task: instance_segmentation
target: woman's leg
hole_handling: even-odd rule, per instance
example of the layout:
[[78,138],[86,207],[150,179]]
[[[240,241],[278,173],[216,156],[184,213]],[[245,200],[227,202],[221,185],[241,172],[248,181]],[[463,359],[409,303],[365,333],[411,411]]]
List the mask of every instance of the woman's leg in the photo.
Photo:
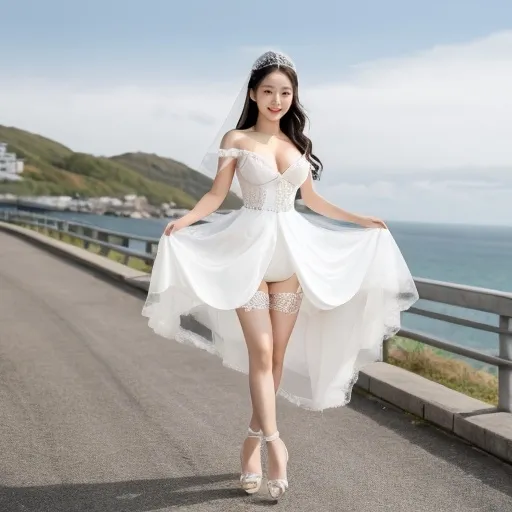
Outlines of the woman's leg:
[[269,302],[270,316],[272,325],[273,347],[273,373],[275,392],[279,389],[282,375],[284,359],[287,346],[298,316],[298,313],[302,299],[302,293],[296,274],[284,281],[269,284]]
[[[295,275],[284,281],[268,283],[270,317],[272,326],[272,337],[273,341],[272,354],[272,369],[274,384],[274,390],[276,394],[280,384],[282,374],[284,358],[288,343],[297,318],[302,296],[298,279],[296,275]],[[250,425],[252,429],[257,430],[261,428],[253,409],[253,414],[251,418]]]
[[[271,324],[272,342],[271,359],[273,391],[277,391],[281,380],[285,351],[297,318],[302,298],[302,294],[297,277],[295,275],[284,281],[268,284],[269,300],[269,315]],[[281,439],[277,439],[273,442],[267,443],[269,461],[268,480],[281,479],[286,475],[287,452]],[[261,427],[265,436],[269,435],[260,419],[259,411],[253,406],[253,415],[251,419],[251,428],[257,429]],[[274,432],[277,431],[277,423],[275,419],[275,401],[274,403],[274,419],[276,426]]]
[[[262,282],[257,293],[248,303],[237,310],[237,314],[243,331],[247,346],[249,358],[249,383],[254,419],[249,426],[254,430],[262,429],[264,434],[268,436],[277,430],[276,421],[274,385],[272,371],[272,328],[268,306],[268,288],[266,283]],[[242,450],[242,472],[261,473],[260,440],[256,438],[250,437],[245,440]]]

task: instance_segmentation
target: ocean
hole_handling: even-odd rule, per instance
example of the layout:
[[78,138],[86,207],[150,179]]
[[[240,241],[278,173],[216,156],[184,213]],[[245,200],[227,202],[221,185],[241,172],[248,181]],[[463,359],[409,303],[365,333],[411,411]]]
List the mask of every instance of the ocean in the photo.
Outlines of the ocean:
[[[498,290],[512,293],[512,226],[481,226],[396,222],[387,223],[414,277],[431,279]],[[490,354],[497,354],[498,346],[498,335],[479,331],[405,313],[403,317],[403,327],[420,330],[462,345],[474,348]],[[84,222],[108,229],[126,233],[159,238],[167,222],[167,219],[134,219],[86,214],[62,213],[56,215],[80,222]],[[498,316],[490,314],[432,303],[420,300],[416,306],[437,311],[446,312],[483,322],[498,325]],[[133,240],[132,247],[139,250],[144,250]],[[321,219],[322,222],[332,222],[327,219]]]

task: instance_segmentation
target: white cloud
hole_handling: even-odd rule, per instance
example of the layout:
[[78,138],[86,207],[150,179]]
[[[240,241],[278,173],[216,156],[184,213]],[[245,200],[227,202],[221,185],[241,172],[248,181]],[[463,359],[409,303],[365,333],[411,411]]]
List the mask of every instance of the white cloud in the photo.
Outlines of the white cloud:
[[312,132],[318,148],[332,167],[401,169],[429,169],[472,165],[485,166],[512,165],[509,121],[512,115],[512,31],[498,34],[466,44],[438,47],[407,58],[383,60],[355,67],[343,83],[335,83],[306,90],[302,95],[312,114]]
[[[377,199],[383,206],[397,193],[407,193],[412,207],[423,204],[420,216],[427,218],[430,210],[445,211],[435,205],[441,200],[446,202],[448,216],[450,195],[457,195],[460,209],[468,208],[466,217],[493,221],[494,211],[501,217],[509,203],[498,180],[498,186],[488,185],[486,176],[469,176],[468,169],[512,168],[512,148],[509,125],[512,115],[512,30],[463,44],[438,46],[404,58],[387,59],[355,65],[341,82],[301,87],[301,99],[308,109],[312,123],[311,132],[316,152],[325,164],[325,172],[318,189],[324,194],[325,184],[345,183],[337,187],[328,186],[329,196],[337,201],[347,200],[346,187],[352,187],[349,196],[358,200],[359,210],[375,205]],[[0,75],[0,123],[27,129],[57,140],[76,150],[106,155],[141,150],[175,158],[195,167],[228,111],[242,83],[190,82],[182,72],[180,80],[152,86],[129,85],[120,87],[82,88],[60,82],[25,82],[23,87]],[[399,218],[408,216],[407,209],[396,206],[394,211]],[[402,176],[404,183],[385,177],[390,173]],[[485,215],[477,199],[489,201]]]

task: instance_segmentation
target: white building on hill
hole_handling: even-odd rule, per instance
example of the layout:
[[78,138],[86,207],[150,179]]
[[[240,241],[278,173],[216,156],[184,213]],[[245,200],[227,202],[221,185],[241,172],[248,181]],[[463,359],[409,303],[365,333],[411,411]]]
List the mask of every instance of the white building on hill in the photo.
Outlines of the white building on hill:
[[23,172],[24,164],[22,160],[17,159],[16,154],[7,152],[7,144],[0,141],[0,181],[3,180],[17,181],[23,179],[18,175]]

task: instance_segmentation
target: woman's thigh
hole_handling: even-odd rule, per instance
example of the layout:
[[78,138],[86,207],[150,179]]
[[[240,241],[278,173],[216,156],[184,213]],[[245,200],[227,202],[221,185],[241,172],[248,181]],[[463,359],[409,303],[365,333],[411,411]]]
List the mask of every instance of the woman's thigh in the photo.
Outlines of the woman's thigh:
[[255,357],[262,363],[271,359],[273,342],[272,333],[272,326],[269,311],[269,301],[268,286],[266,282],[262,281],[257,291],[248,302],[236,310],[241,326],[251,360]]
[[296,274],[283,281],[268,283],[270,319],[272,326],[272,333],[274,349],[274,362],[282,362],[287,345],[296,322],[302,299],[302,291]]

